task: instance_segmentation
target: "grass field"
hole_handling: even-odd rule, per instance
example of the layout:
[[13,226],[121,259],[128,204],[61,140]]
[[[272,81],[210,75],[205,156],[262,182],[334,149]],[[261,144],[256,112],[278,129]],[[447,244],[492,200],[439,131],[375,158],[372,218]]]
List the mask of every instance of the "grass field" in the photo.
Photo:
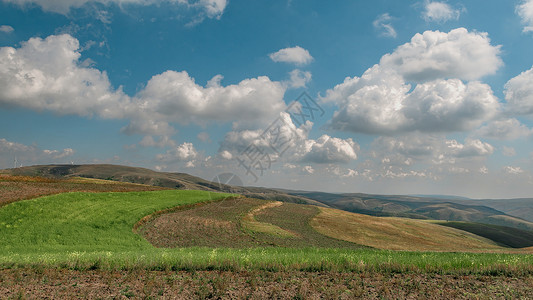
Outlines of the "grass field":
[[[62,251],[117,251],[146,249],[152,247],[147,241],[132,231],[133,226],[144,217],[159,211],[182,205],[187,205],[206,201],[210,199],[210,193],[201,191],[181,191],[169,190],[167,191],[112,193],[87,193],[77,192],[48,196],[30,200],[16,202],[0,208],[0,252],[5,253],[49,252]],[[211,194],[211,198],[222,198],[232,196],[229,194]]]

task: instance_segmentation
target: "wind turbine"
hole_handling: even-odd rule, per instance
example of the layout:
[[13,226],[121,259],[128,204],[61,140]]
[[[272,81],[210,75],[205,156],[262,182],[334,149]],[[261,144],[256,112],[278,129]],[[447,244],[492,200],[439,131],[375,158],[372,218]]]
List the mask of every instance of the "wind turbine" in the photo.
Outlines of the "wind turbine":
[[17,158],[15,155],[14,162],[14,167],[12,168],[17,168],[18,162]]

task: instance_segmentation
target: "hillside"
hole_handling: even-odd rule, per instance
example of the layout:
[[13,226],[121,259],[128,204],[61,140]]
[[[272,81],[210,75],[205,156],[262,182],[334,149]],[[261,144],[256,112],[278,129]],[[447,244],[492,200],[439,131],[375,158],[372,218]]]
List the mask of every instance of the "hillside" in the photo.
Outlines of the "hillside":
[[420,219],[429,219],[483,223],[511,227],[524,230],[533,231],[533,223],[519,217],[533,218],[528,214],[533,208],[533,202],[528,199],[496,200],[471,200],[458,197],[434,196],[376,195],[357,193],[336,194],[332,193],[284,190],[258,187],[248,187],[232,186],[210,181],[184,173],[158,172],[143,168],[102,164],[93,165],[56,165],[34,166],[3,170],[0,173],[31,176],[42,176],[55,179],[79,177],[100,179],[148,185],[176,189],[215,191],[235,193],[251,198],[312,205],[324,207],[330,207],[361,214],[376,216],[387,216]]
[[15,175],[34,176],[39,176],[56,179],[77,177],[92,178],[148,185],[174,189],[195,190],[236,193],[253,198],[273,200],[293,203],[310,204],[320,206],[327,206],[317,201],[307,198],[295,195],[291,195],[272,189],[253,187],[241,187],[228,185],[210,181],[184,173],[179,173],[159,172],[143,168],[125,166],[104,164],[92,164],[90,165],[47,165],[31,166],[12,169],[1,170],[0,173]]
[[[485,200],[466,200],[455,197],[448,199],[441,196],[434,198],[426,197],[395,195],[377,195],[357,193],[341,194],[337,194],[317,192],[293,191],[283,190],[290,194],[313,199],[326,204],[330,207],[361,214],[376,216],[405,217],[419,219],[429,219],[453,221],[475,222],[496,225],[512,227],[525,230],[533,231],[533,222],[528,221],[496,209],[485,205]],[[522,211],[528,205],[533,209],[533,202],[528,203],[522,202]],[[487,203],[493,203],[498,200],[487,200]],[[503,201],[499,201],[501,207],[505,206]]]
[[476,223],[460,222],[452,221],[454,222],[438,222],[437,224],[454,228],[469,232],[489,239],[497,243],[506,247],[519,248],[533,247],[533,232],[509,227]]

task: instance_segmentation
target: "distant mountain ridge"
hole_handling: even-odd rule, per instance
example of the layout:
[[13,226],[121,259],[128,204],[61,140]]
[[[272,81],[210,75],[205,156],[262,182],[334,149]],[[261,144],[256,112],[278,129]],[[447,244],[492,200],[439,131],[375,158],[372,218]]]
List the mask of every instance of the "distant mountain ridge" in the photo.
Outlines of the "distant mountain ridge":
[[[252,198],[266,199],[294,203],[336,208],[352,212],[376,216],[391,216],[421,219],[473,222],[504,226],[533,231],[533,220],[527,220],[524,216],[524,212],[533,212],[533,199],[490,200],[473,200],[456,197],[447,198],[440,196],[378,195],[359,193],[350,193],[340,194],[255,187],[246,187],[234,186],[213,182],[184,173],[159,172],[143,168],[104,164],[92,165],[46,165],[25,167],[4,170],[0,172],[15,175],[40,176],[57,178],[82,177],[136,183],[178,189],[188,189],[237,193]],[[533,218],[530,214],[525,217]]]

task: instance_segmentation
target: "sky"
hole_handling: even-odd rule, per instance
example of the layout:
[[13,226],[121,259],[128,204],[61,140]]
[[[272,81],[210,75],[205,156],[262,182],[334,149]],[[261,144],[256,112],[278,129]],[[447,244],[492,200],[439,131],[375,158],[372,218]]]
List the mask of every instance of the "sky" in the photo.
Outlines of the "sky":
[[468,1],[396,0],[357,1],[281,0],[265,1],[219,0],[0,0],[0,169],[40,164],[85,164],[106,163],[143,167],[166,172],[184,172],[210,180],[232,173],[246,185],[332,192],[453,195],[477,198],[533,197],[533,0]]

